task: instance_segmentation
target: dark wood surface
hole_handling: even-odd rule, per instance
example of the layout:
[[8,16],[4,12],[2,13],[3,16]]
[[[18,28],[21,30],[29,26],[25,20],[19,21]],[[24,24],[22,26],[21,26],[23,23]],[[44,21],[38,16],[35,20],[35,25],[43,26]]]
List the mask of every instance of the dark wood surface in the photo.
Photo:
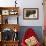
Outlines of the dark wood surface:
[[15,28],[18,32],[20,28],[21,27],[17,24],[0,24],[0,30],[2,33],[3,29],[8,28],[12,29],[14,31]]
[[19,7],[0,7],[0,10],[13,10],[11,9],[18,11]]
[[1,41],[0,44],[0,46],[18,46],[19,41]]

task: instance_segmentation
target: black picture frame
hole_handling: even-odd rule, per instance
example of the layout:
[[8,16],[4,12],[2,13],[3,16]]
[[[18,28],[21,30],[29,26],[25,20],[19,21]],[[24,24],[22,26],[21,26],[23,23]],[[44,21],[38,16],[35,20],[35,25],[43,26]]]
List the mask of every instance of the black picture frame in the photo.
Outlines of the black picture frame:
[[39,18],[39,9],[37,8],[24,8],[23,11],[23,19],[28,20],[38,20]]

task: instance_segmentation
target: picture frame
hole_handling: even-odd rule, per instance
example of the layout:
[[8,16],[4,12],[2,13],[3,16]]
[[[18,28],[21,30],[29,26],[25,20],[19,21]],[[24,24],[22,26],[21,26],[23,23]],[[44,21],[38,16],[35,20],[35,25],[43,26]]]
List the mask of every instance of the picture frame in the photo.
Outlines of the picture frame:
[[[8,18],[8,24],[18,24],[18,17],[16,16],[12,16]],[[10,18],[10,19],[9,20],[9,18]]]
[[10,10],[9,13],[11,15],[17,15],[19,13],[17,11],[13,9],[14,10]]
[[0,42],[1,40],[1,31],[0,33]]
[[24,8],[23,11],[23,19],[28,20],[38,20],[39,18],[39,9],[37,8]]
[[18,24],[19,23],[18,20],[18,16],[15,16],[11,15],[13,16],[8,17],[10,16],[3,16],[2,21],[1,23],[4,24]]
[[0,16],[0,25],[1,23],[1,14]]
[[2,15],[9,15],[9,10],[2,10]]

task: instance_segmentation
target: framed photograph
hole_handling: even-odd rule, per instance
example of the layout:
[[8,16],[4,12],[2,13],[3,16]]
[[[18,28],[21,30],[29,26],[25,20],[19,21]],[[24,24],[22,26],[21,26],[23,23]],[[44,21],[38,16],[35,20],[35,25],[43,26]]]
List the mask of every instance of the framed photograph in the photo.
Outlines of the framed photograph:
[[10,18],[9,16],[8,23],[9,24],[18,24],[18,17],[16,16],[11,16]]
[[23,11],[23,18],[26,20],[37,20],[39,17],[39,9],[37,8],[24,8]]
[[1,23],[1,14],[0,16],[0,25]]
[[9,10],[2,10],[2,15],[9,15]]
[[11,15],[17,15],[18,13],[18,12],[14,10],[10,10],[9,13]]
[[0,33],[0,42],[1,40],[1,31]]

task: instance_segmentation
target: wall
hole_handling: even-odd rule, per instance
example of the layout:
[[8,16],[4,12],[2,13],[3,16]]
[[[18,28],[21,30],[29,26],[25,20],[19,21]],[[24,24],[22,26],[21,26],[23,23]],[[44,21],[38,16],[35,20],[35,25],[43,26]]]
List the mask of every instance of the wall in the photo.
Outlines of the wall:
[[44,0],[44,40],[45,46],[46,46],[46,0]]
[[37,20],[23,20],[23,10],[21,11],[19,21],[20,19],[20,25],[23,26],[43,26],[43,19],[44,17],[43,12],[43,8],[42,4],[43,0],[31,0],[27,1],[29,0],[24,0],[24,3],[23,8],[20,9],[20,10],[24,8],[39,8],[39,19]]
[[[22,1],[18,0],[17,1],[18,5],[16,6],[19,6],[19,22],[20,26],[43,26],[43,19],[44,17],[43,12],[43,8],[42,4],[43,0],[28,0],[30,1],[26,0],[20,0]],[[37,20],[23,20],[23,8],[39,8],[39,19]],[[10,1],[6,0],[0,0],[0,6],[2,7],[6,6],[4,7],[15,6],[15,5],[14,1],[16,0],[8,0]],[[9,20],[10,20],[10,19],[9,18]]]
[[46,0],[44,0],[44,14],[45,12],[44,17],[44,25],[46,28]]

